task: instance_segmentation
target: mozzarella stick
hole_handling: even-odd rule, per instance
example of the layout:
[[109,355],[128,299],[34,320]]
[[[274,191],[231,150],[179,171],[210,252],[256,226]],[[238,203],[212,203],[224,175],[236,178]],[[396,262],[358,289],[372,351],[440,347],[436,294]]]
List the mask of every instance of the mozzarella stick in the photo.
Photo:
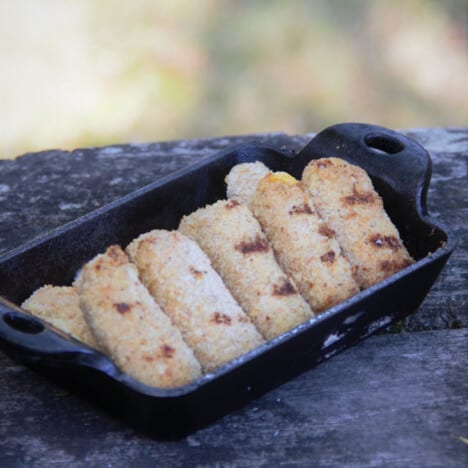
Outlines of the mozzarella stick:
[[79,297],[76,291],[73,287],[66,286],[62,287],[61,286],[45,285],[34,292],[28,299],[24,301],[21,307],[32,314],[49,323],[58,329],[63,331],[93,348],[98,349],[97,344],[83,316],[79,303]]
[[184,341],[181,335],[151,296],[139,279],[137,268],[129,262],[128,258],[119,246],[110,246],[104,254],[99,255],[84,266],[74,284],[80,296],[80,303],[86,320],[103,352],[109,355],[121,370],[138,380],[148,385],[163,388],[177,387],[186,384],[201,375],[201,368],[192,351]]
[[352,276],[351,267],[342,254],[339,246],[331,232],[314,209],[304,186],[289,174],[278,172],[269,174],[260,180],[250,200],[249,206],[265,232],[274,250],[279,263],[287,274],[293,279],[303,297],[307,300],[315,312],[320,312],[340,302],[358,292],[358,287]]
[[181,331],[187,343],[191,346],[204,369],[210,371],[261,344],[264,340],[253,324],[232,296],[219,276],[212,267],[208,258],[195,242],[177,231],[154,230],[135,239],[127,248],[128,254],[139,270],[141,279],[151,293]]
[[292,281],[288,278],[276,261],[271,248],[258,222],[248,208],[235,200],[222,200],[198,210],[188,216],[183,217],[179,226],[179,231],[196,241],[208,256],[213,266],[222,278],[234,297],[250,317],[258,329],[267,340],[283,333],[313,316],[309,306],[300,295]]
[[260,161],[256,161],[251,163],[241,163],[234,166],[225,178],[225,182],[227,186],[227,198],[232,199],[244,204],[248,205],[252,196],[255,192],[258,182],[265,176],[272,171]]
[[407,266],[414,261],[405,248],[395,227],[385,212],[381,197],[377,194],[367,173],[362,169],[337,158],[325,158],[309,162],[303,173],[302,179],[308,190],[318,211],[335,233],[345,255],[350,262],[361,287],[366,288]]

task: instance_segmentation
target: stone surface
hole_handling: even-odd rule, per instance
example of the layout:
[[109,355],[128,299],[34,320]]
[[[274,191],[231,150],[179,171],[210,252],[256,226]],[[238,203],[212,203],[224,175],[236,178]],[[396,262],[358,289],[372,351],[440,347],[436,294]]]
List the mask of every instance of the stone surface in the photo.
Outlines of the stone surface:
[[468,461],[468,431],[467,330],[395,334],[373,337],[296,378],[234,413],[227,415],[210,426],[179,440],[171,441],[158,440],[136,433],[113,418],[28,370],[0,357],[0,466],[59,466],[74,467],[107,466],[117,467],[222,466],[236,467],[277,466],[357,466],[361,467],[396,466],[465,467]]

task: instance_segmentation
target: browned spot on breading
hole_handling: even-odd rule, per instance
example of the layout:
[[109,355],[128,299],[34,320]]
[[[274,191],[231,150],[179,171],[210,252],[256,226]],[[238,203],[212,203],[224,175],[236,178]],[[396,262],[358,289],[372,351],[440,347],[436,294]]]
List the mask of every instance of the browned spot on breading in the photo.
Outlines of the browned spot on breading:
[[395,262],[393,261],[385,260],[380,263],[380,269],[385,272],[393,272],[395,269]]
[[175,349],[172,347],[166,344],[162,344],[161,349],[162,353],[165,358],[171,358],[173,357],[175,353]]
[[357,265],[352,265],[351,270],[353,279],[358,283],[359,283],[359,266]]
[[[138,250],[140,249],[142,245],[148,245],[148,244],[152,245],[156,245],[161,241],[155,236],[151,236],[151,237],[143,239],[139,242],[138,247],[137,245]],[[172,236],[173,238],[175,237],[173,236]]]
[[154,360],[154,356],[150,355],[147,355],[147,354],[143,356],[143,359],[148,362],[153,362]]
[[320,168],[325,168],[331,166],[333,163],[331,161],[327,160],[319,160],[317,161],[316,161],[315,165]]
[[323,262],[327,262],[332,263],[335,261],[336,255],[334,251],[330,251],[320,257],[320,260]]
[[398,271],[408,266],[412,263],[411,260],[407,259],[403,259],[399,261],[397,260],[385,260],[380,263],[380,267],[382,271],[389,273],[397,272]]
[[318,231],[319,231],[320,234],[329,238],[333,238],[336,234],[336,233],[333,229],[329,228],[326,224],[321,224]]
[[322,312],[326,310],[335,304],[335,298],[332,296],[327,296],[322,305],[318,308],[316,308],[316,312]]
[[379,233],[372,235],[369,239],[373,246],[380,248],[388,248],[393,251],[397,251],[401,246],[399,240],[394,236],[383,236]]
[[238,322],[241,323],[250,323],[250,319],[245,315],[239,315],[238,318]]
[[197,279],[201,279],[206,273],[205,271],[198,270],[194,267],[191,265],[190,267],[189,265],[189,270],[192,275]]
[[313,212],[310,206],[306,203],[303,204],[298,206],[294,205],[293,206],[288,212],[290,215],[297,214],[312,214]]
[[243,254],[266,252],[270,249],[269,248],[268,242],[259,235],[257,235],[253,241],[247,242],[242,242],[236,245],[235,244],[235,249],[239,251]]
[[111,246],[108,248],[106,253],[114,260],[120,260],[122,257],[122,252],[119,246]]
[[240,204],[238,201],[232,199],[226,203],[225,208],[229,210],[234,208],[241,205]]
[[288,279],[285,279],[281,285],[274,285],[273,288],[273,295],[278,296],[287,296],[291,295],[296,294],[296,291],[294,287]]
[[119,313],[124,314],[129,311],[130,311],[131,307],[132,306],[126,303],[115,303],[114,306]]
[[347,196],[343,198],[343,199],[345,203],[350,205],[363,204],[369,204],[374,202],[375,201],[375,197],[374,193],[370,192],[366,192],[362,193],[357,191],[355,187],[353,185],[353,191],[352,195]]
[[405,268],[413,264],[414,262],[415,261],[411,258],[405,258],[400,262],[401,268]]
[[213,321],[218,324],[230,325],[232,320],[230,319],[232,318],[227,315],[219,312],[215,312],[213,316]]

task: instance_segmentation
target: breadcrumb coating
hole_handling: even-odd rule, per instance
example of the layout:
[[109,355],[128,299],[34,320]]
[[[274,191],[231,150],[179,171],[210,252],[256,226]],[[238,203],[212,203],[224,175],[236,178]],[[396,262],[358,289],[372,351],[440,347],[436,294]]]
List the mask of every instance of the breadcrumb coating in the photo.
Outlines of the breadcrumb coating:
[[405,247],[396,228],[384,210],[382,199],[374,189],[371,180],[364,170],[338,158],[323,158],[309,162],[303,172],[302,179],[310,194],[318,211],[329,227],[334,231],[344,253],[351,264],[356,278],[362,289],[366,288],[389,276],[414,262]]
[[353,277],[350,264],[343,255],[333,233],[328,228],[316,211],[303,184],[289,176],[285,177],[284,173],[273,173],[261,178],[250,201],[250,208],[260,223],[276,254],[278,261],[285,271],[294,281],[303,297],[307,300],[315,312],[321,312],[355,294],[360,290]]
[[227,198],[232,199],[244,204],[248,205],[251,197],[254,193],[258,183],[263,177],[272,172],[266,165],[259,161],[256,161],[252,163],[244,163],[238,164],[233,167],[225,178],[225,182],[227,186]]
[[263,343],[263,339],[251,321],[232,296],[220,277],[212,267],[208,258],[195,242],[177,231],[154,230],[135,239],[127,248],[127,252],[132,260],[138,267],[142,281],[182,333],[187,343],[191,346],[204,369],[210,371]]
[[78,340],[92,347],[97,349],[97,344],[85,320],[81,311],[79,298],[75,288],[68,286],[55,286],[48,284],[36,290],[29,298],[25,300],[21,306],[23,309],[44,320],[60,330],[64,331]]
[[266,339],[271,339],[298,325],[313,316],[310,307],[299,294],[293,281],[289,279],[278,264],[271,248],[258,222],[248,208],[235,200],[221,200],[182,218],[179,227],[180,231],[197,242],[209,257],[213,266],[222,278],[234,297],[250,317],[258,329]]
[[36,316],[48,322],[57,328],[67,333],[91,347],[97,349],[98,347],[96,341],[84,319],[79,303],[79,297],[74,287],[66,286],[61,286],[45,285],[34,292],[28,299],[24,301],[21,307]]
[[182,386],[201,375],[201,368],[192,351],[184,341],[181,334],[166,316],[139,279],[137,268],[132,264],[119,246],[114,245],[108,248],[105,253],[97,256],[83,267],[75,284],[79,293],[81,306],[86,320],[102,350],[112,358],[120,369],[141,382],[154,387],[167,388]]

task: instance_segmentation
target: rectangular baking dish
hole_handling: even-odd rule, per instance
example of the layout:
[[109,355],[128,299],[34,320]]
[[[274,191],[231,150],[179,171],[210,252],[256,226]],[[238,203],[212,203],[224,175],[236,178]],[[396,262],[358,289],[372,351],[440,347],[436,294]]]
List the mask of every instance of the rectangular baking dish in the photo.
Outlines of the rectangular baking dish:
[[[377,126],[350,123],[329,127],[317,135],[297,154],[257,145],[242,145],[231,148],[164,178],[38,238],[0,257],[0,345],[7,354],[103,407],[140,429],[166,437],[181,436],[207,424],[368,336],[415,311],[421,303],[455,247],[456,241],[449,229],[429,216],[426,209],[426,195],[431,175],[431,162],[427,153],[419,144],[396,132]],[[417,262],[394,275],[216,370],[183,387],[168,390],[149,387],[120,372],[109,359],[23,311],[17,306],[37,288],[45,284],[70,285],[79,267],[111,244],[127,245],[137,235],[155,228],[176,229],[182,216],[226,196],[224,178],[234,164],[259,160],[274,170],[287,171],[299,179],[303,169],[310,160],[328,156],[340,157],[366,170],[384,201],[386,210],[398,228],[406,246]]]

